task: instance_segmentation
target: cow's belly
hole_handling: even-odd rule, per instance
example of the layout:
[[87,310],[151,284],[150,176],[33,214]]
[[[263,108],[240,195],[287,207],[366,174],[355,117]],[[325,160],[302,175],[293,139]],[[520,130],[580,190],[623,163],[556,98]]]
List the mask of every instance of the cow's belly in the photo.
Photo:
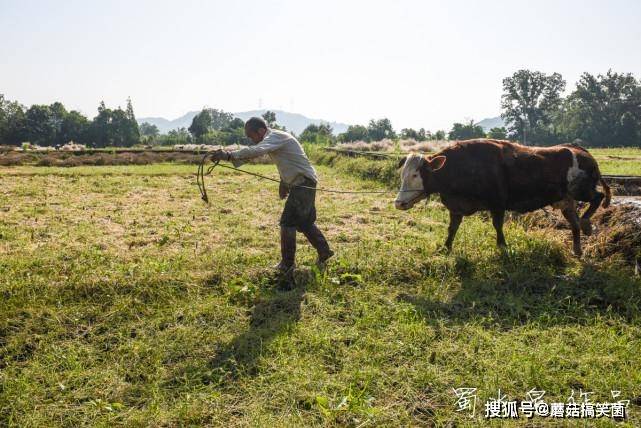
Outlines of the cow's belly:
[[536,186],[516,188],[512,187],[509,192],[507,202],[507,209],[523,213],[533,211],[555,203],[564,199],[568,193],[565,185],[555,183],[543,187],[540,183]]
[[441,201],[448,210],[454,213],[466,216],[471,215],[479,211],[489,210],[491,209],[490,204],[486,201],[478,198],[458,195],[445,195],[441,194]]
[[526,198],[523,198],[508,200],[507,209],[513,211],[524,213],[540,209],[546,206],[551,205],[564,199],[564,195],[559,192],[558,193],[541,195],[532,195]]

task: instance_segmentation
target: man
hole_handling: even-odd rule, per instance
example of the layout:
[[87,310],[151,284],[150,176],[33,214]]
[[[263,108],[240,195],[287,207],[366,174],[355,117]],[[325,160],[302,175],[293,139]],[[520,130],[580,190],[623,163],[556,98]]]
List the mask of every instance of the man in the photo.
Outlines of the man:
[[315,224],[316,218],[315,199],[316,187],[318,180],[316,173],[299,142],[291,135],[285,132],[269,128],[266,122],[262,118],[252,117],[245,124],[245,134],[256,145],[230,152],[219,150],[213,153],[212,159],[231,161],[237,168],[247,160],[267,154],[277,166],[281,181],[279,189],[279,194],[281,199],[287,198],[280,222],[281,262],[275,267],[283,273],[290,273],[295,266],[296,238],[296,231],[301,231],[319,254],[316,263],[319,268],[323,268],[327,260],[334,255],[322,233]]

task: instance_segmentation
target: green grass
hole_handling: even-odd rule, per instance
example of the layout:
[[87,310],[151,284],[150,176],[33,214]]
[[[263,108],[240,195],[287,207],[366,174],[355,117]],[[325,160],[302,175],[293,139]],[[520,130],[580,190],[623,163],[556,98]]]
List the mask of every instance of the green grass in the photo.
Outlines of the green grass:
[[596,149],[589,149],[599,164],[602,174],[615,175],[632,175],[641,176],[641,148],[616,148]]
[[[315,256],[302,237],[299,242],[297,286],[288,290],[265,267],[278,262],[278,218],[282,205],[274,185],[224,169],[206,179],[212,204],[206,207],[198,198],[193,166],[155,165],[151,166],[55,168],[0,168],[0,425],[19,426],[238,426],[365,426],[440,425],[476,426],[484,421],[481,401],[475,420],[455,411],[453,387],[477,387],[480,400],[495,396],[498,387],[514,400],[535,387],[547,390],[546,398],[565,401],[573,389],[595,391],[594,401],[609,401],[609,390],[619,388],[628,400],[641,397],[641,283],[628,268],[614,260],[577,260],[570,255],[568,240],[556,231],[529,231],[512,221],[505,229],[510,248],[504,255],[495,248],[492,226],[481,215],[464,219],[451,255],[438,251],[447,231],[447,212],[435,202],[404,212],[393,210],[390,196],[318,194],[319,223],[338,254],[323,275],[308,268]],[[323,186],[344,189],[373,189],[382,185],[347,175],[343,164],[319,169]],[[641,410],[631,404],[629,420],[616,426],[640,426]],[[275,176],[274,166],[253,165],[247,169]],[[602,419],[596,425],[615,425]]]

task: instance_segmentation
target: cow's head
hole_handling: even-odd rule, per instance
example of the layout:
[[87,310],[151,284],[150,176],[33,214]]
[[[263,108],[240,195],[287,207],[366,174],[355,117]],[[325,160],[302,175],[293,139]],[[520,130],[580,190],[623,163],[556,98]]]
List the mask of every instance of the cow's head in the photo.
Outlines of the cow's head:
[[425,157],[418,154],[411,154],[407,157],[399,160],[399,168],[402,167],[401,172],[401,187],[399,192],[395,201],[395,208],[403,210],[410,209],[415,203],[427,197],[431,177],[433,172],[437,171],[442,168],[446,160],[446,156]]

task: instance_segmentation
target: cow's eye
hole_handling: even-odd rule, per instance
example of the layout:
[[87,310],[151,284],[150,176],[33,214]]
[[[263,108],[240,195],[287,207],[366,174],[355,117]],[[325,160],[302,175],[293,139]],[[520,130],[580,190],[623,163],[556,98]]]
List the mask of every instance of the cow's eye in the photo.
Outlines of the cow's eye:
[[417,178],[419,176],[417,174],[413,174],[413,178]]

